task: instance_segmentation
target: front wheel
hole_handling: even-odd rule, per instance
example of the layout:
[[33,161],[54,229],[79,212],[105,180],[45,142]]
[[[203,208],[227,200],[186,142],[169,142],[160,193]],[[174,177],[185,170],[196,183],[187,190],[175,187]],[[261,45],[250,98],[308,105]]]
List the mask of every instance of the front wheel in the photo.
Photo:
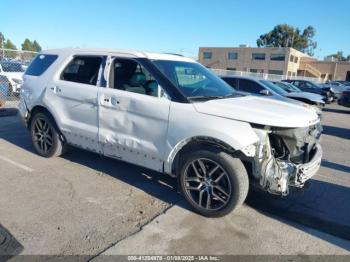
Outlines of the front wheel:
[[244,201],[247,195],[249,187],[249,182],[247,172],[241,160],[234,158],[230,155],[215,148],[209,148],[187,153],[180,159],[180,167],[178,175],[178,180],[181,191],[187,201],[196,212],[208,217],[220,217],[229,213],[241,205]]
[[62,155],[65,151],[67,146],[64,142],[60,133],[54,122],[50,116],[44,113],[36,113],[31,120],[30,129],[32,140],[33,145],[38,154],[44,157],[48,158],[57,156]]

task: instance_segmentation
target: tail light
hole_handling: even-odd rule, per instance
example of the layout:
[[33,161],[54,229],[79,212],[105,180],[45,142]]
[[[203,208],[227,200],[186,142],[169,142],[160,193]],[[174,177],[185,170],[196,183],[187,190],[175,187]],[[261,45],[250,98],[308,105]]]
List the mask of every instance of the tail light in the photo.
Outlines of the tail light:
[[349,96],[350,93],[348,92],[344,92],[343,91],[342,96],[345,97]]

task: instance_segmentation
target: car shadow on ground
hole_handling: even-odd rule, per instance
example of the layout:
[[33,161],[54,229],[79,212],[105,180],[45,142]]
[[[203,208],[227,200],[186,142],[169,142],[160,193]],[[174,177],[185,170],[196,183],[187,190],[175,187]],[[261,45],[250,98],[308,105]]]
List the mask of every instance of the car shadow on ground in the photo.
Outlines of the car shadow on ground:
[[347,166],[340,164],[336,163],[326,160],[322,160],[322,164],[321,164],[322,166],[327,168],[336,170],[341,171],[346,173],[350,173],[350,167],[348,166]]
[[334,113],[349,114],[350,114],[350,110],[348,110],[344,108],[344,110],[340,109],[328,108],[323,108],[322,111]]
[[2,226],[0,222],[0,261],[6,261],[10,259],[14,256],[18,255],[22,252],[24,248],[20,242],[3,226]]
[[[350,240],[350,217],[349,213],[350,207],[350,188],[322,181],[310,179],[305,188],[294,192],[285,197],[276,196],[263,192],[251,191],[248,196],[246,203],[253,208],[264,213],[266,215],[280,218],[298,223],[346,240]],[[347,249],[350,250],[349,246]]]
[[335,126],[323,125],[323,134],[327,135],[334,136],[345,139],[350,139],[350,130],[346,128],[336,127]]

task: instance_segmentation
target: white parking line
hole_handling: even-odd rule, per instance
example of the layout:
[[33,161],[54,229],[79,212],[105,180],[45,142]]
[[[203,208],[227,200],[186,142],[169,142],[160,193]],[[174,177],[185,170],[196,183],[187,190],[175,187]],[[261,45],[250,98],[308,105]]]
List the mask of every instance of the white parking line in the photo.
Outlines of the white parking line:
[[3,156],[0,156],[0,159],[11,164],[20,168],[28,172],[32,172],[35,170],[22,164],[16,162]]

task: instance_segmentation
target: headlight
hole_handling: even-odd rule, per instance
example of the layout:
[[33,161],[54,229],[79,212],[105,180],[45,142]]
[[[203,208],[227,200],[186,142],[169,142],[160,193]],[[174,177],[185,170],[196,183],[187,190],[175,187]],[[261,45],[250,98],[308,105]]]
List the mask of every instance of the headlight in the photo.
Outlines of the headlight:
[[16,83],[17,84],[22,84],[23,82],[23,80],[21,79],[12,78],[12,81]]

